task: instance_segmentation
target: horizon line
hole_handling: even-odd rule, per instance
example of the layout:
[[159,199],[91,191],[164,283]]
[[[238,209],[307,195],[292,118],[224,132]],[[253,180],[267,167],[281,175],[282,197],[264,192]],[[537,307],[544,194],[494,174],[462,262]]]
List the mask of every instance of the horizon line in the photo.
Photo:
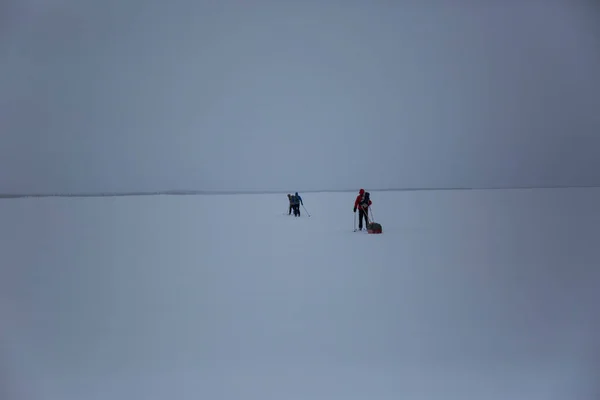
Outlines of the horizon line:
[[[199,190],[165,190],[161,191],[146,191],[124,192],[95,192],[63,193],[0,194],[0,199],[28,198],[29,197],[41,198],[50,197],[127,197],[140,196],[177,195],[230,195],[263,194],[283,194],[296,192],[296,190]],[[554,186],[529,186],[465,187],[429,187],[395,188],[379,188],[367,189],[372,192],[407,191],[452,191],[475,190],[520,190],[543,189],[568,189],[591,188],[600,188],[600,186],[592,185],[574,185],[572,186],[560,185]],[[297,191],[304,193],[333,193],[356,192],[356,189],[318,189],[312,190]]]

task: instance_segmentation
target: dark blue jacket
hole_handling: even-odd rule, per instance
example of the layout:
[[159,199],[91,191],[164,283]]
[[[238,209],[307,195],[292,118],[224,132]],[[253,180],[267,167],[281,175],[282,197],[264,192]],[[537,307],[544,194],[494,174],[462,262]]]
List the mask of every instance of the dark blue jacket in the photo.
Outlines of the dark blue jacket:
[[303,202],[301,197],[298,193],[297,191],[294,196],[295,198],[295,204],[302,204],[303,206]]

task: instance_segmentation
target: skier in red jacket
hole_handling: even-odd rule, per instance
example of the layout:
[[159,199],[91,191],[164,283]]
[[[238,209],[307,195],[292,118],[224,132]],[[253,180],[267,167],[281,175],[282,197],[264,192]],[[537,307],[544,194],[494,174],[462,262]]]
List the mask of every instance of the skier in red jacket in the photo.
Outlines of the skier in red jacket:
[[370,193],[365,191],[364,189],[360,189],[359,194],[356,198],[353,210],[355,214],[358,207],[359,211],[359,223],[358,230],[362,230],[363,222],[363,217],[365,221],[365,228],[367,228],[369,223],[368,210],[369,207],[372,203],[370,199]]

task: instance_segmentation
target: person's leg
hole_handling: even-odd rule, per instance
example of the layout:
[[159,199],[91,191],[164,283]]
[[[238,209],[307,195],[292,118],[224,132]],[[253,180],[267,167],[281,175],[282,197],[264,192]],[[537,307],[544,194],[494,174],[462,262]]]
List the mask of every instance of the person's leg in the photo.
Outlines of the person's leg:
[[359,222],[358,229],[361,230],[362,230],[363,224],[363,219],[365,216],[363,208],[359,209]]

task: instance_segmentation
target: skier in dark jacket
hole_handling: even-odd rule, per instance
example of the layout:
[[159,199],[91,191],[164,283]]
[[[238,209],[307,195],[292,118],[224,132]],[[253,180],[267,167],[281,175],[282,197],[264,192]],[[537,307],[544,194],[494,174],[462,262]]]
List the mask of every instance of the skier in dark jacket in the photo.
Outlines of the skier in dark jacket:
[[292,211],[294,207],[293,206],[293,199],[291,194],[287,194],[288,199],[289,203],[288,215],[291,215]]
[[300,212],[300,205],[303,205],[303,201],[301,197],[298,193],[299,192],[295,192],[295,193],[292,197],[292,201],[294,213],[294,216],[299,217],[301,213]]
[[363,218],[365,222],[365,228],[367,228],[369,223],[368,211],[369,207],[372,203],[370,199],[370,193],[365,191],[364,189],[360,189],[359,194],[355,200],[355,201],[353,210],[355,214],[358,207],[359,211],[359,223],[358,230],[362,230],[363,222]]

